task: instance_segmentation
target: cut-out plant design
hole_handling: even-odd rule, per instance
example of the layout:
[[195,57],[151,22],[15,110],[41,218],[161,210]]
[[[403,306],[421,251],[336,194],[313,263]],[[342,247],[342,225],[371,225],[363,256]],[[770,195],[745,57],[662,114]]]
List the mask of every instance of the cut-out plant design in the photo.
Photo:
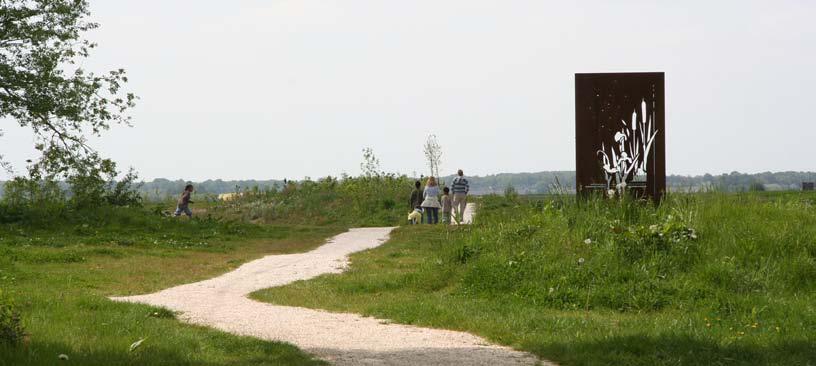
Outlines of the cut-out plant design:
[[648,169],[647,164],[649,155],[658,132],[653,124],[654,116],[646,113],[646,101],[642,99],[641,108],[641,120],[638,124],[636,109],[632,114],[631,124],[621,119],[622,127],[614,136],[615,144],[608,147],[602,142],[601,148],[597,153],[600,157],[603,164],[602,168],[606,179],[607,191],[614,190],[621,191],[625,189],[627,184],[634,180],[644,180]]

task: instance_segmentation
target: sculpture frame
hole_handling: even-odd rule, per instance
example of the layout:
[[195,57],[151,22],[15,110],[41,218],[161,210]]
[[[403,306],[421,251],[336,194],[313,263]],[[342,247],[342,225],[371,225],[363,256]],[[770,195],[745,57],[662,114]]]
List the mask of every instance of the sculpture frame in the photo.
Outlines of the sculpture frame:
[[585,197],[594,192],[619,196],[625,193],[641,198],[649,198],[658,204],[666,190],[665,161],[665,74],[661,72],[640,72],[636,73],[575,73],[576,153],[576,190],[579,196]]

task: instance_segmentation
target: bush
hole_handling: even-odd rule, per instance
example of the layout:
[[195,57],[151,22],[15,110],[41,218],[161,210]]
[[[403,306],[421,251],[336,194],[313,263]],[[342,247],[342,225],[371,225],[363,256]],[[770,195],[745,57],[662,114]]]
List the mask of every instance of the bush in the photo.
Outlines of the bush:
[[41,219],[60,215],[70,210],[93,211],[104,205],[142,207],[142,198],[138,191],[137,175],[132,169],[119,180],[115,180],[116,175],[115,166],[111,161],[98,168],[89,169],[68,177],[67,182],[60,182],[33,173],[31,177],[16,177],[2,185],[3,193],[0,203],[0,223],[17,222],[32,218],[37,218]]
[[18,209],[26,207],[43,207],[60,205],[65,201],[65,196],[57,181],[46,179],[30,179],[22,177],[16,177],[5,183],[3,187],[4,193],[1,201],[7,206],[13,209]]
[[413,185],[411,180],[404,176],[383,173],[377,175],[357,177],[345,176],[341,178],[327,177],[316,181],[306,180],[297,183],[291,182],[279,189],[261,190],[257,188],[245,190],[236,195],[235,199],[227,202],[216,202],[210,210],[215,215],[250,221],[259,221],[269,223],[322,224],[337,224],[355,226],[390,226],[400,223],[409,210],[408,200]]
[[10,297],[6,295],[0,289],[0,343],[4,343],[14,345],[19,343],[23,339],[24,333],[19,312],[16,309]]

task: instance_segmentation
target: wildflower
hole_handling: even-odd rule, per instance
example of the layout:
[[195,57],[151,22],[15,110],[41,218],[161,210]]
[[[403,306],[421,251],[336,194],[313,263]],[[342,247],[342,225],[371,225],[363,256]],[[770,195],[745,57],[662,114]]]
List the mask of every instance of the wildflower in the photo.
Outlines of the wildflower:
[[584,240],[584,243],[588,245],[591,244],[592,244],[592,240],[589,238],[588,238]]
[[146,338],[143,338],[131,344],[129,351],[132,352],[142,345],[141,344],[145,341]]
[[706,323],[706,327],[710,328],[711,327],[711,323]]
[[64,354],[59,354],[58,357],[58,359],[62,360],[66,360],[66,362],[69,358],[68,355]]
[[582,257],[578,259],[578,264],[580,265],[584,263],[585,261],[586,260]]

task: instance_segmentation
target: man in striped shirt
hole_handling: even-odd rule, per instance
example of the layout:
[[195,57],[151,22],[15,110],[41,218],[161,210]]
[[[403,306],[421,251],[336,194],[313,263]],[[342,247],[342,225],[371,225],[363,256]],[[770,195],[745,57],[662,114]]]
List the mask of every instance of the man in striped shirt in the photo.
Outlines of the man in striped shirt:
[[458,175],[453,181],[451,189],[453,196],[453,203],[454,217],[457,223],[461,223],[464,217],[463,217],[467,202],[467,195],[469,191],[469,182],[463,177],[463,172],[460,168],[457,173]]

